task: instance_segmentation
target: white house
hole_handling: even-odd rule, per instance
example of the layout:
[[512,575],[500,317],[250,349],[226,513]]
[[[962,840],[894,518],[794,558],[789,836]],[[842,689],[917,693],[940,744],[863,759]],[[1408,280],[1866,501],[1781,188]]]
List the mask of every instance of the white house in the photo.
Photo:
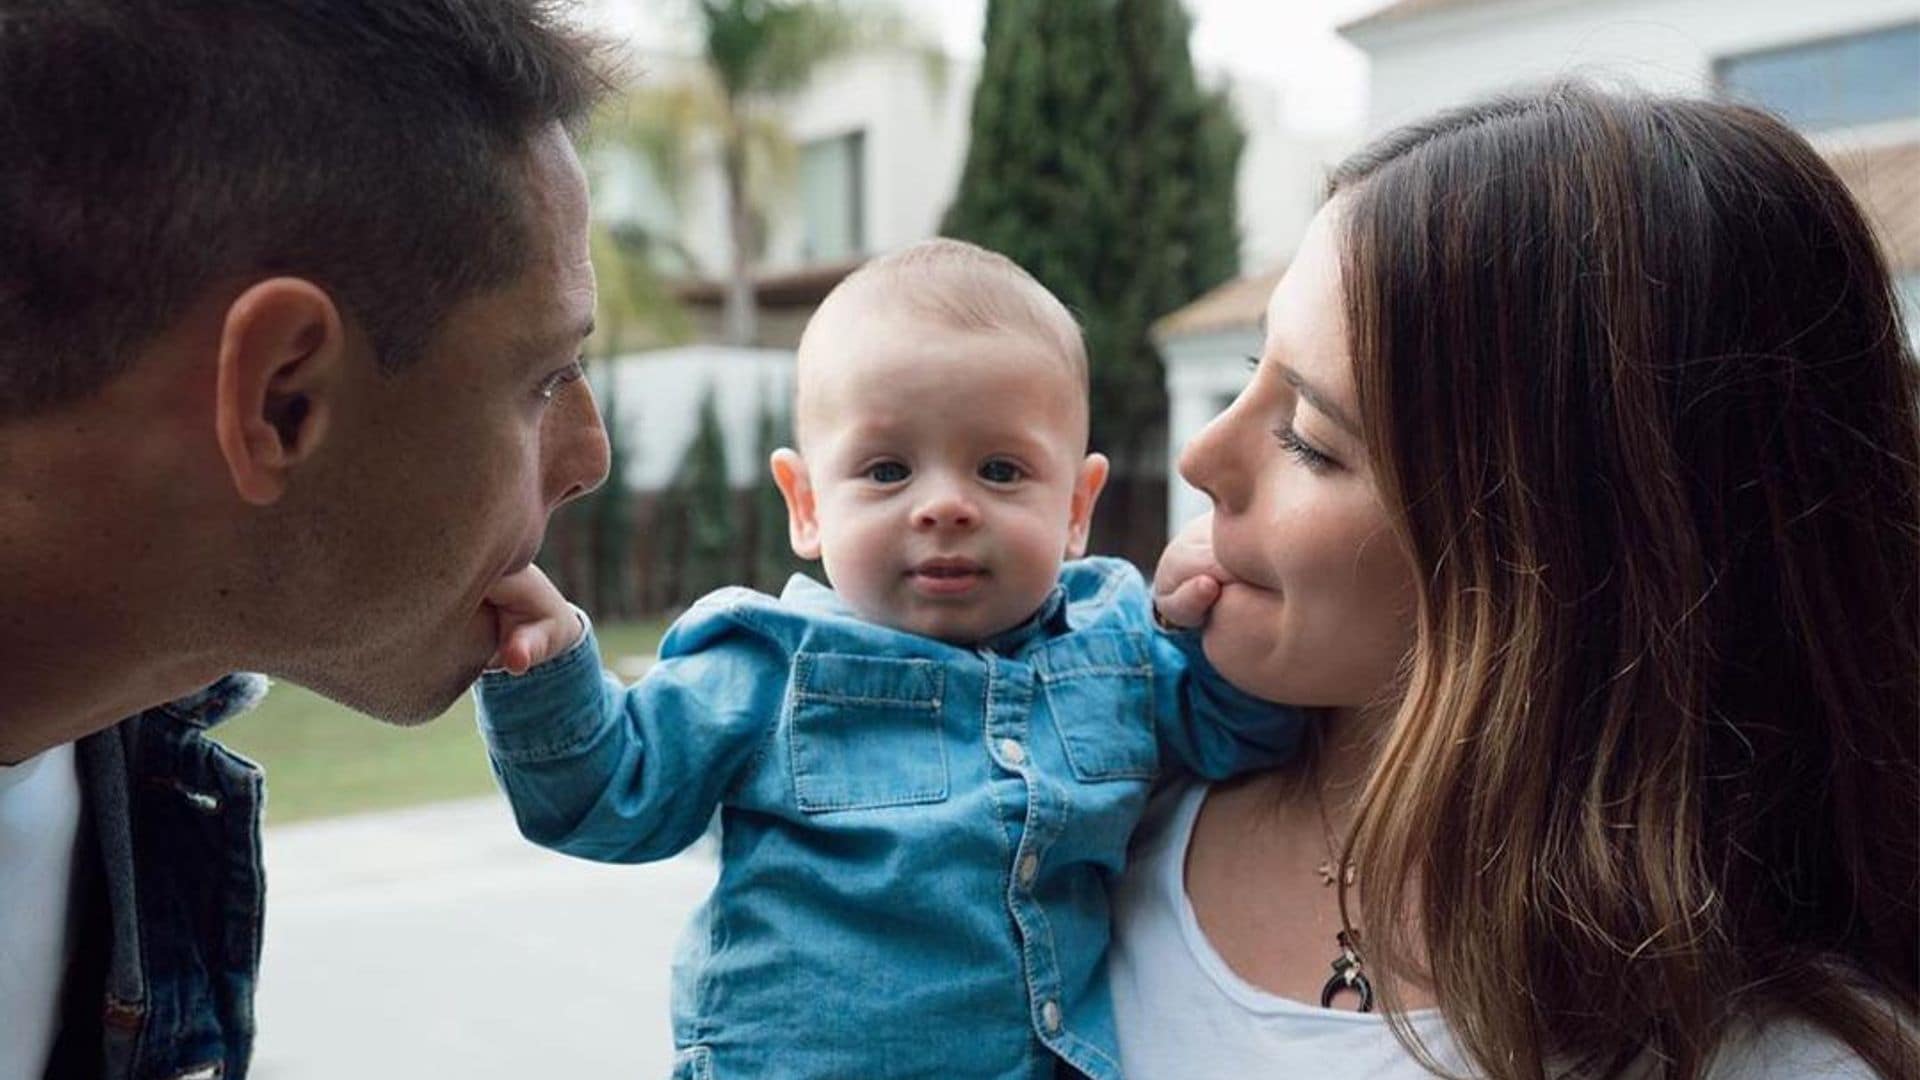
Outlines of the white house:
[[[798,150],[785,184],[767,208],[765,249],[757,276],[761,348],[742,350],[705,346],[630,354],[616,361],[621,432],[637,450],[626,479],[636,490],[656,490],[669,480],[697,426],[699,401],[712,386],[731,455],[751,453],[763,389],[778,381],[784,406],[787,382],[773,373],[791,365],[791,349],[817,301],[863,258],[936,235],[964,167],[978,62],[957,57],[935,66],[923,55],[903,50],[856,56],[828,67],[776,117]],[[1244,266],[1267,266],[1288,257],[1318,202],[1321,168],[1347,140],[1289,132],[1278,90],[1239,78],[1225,84],[1247,139],[1238,180]],[[668,229],[707,274],[716,276],[727,261],[727,237],[715,148],[708,146],[674,213],[649,178],[604,160],[596,170],[596,214]],[[655,55],[640,64],[655,84],[668,82],[689,60]],[[701,311],[718,312],[719,283],[702,281],[681,291]],[[764,462],[735,465],[736,483],[763,481]]]
[[[759,341],[750,349],[704,344],[629,353],[612,362],[616,421],[632,454],[625,479],[637,491],[657,491],[668,485],[698,427],[700,402],[712,392],[728,450],[730,478],[741,487],[766,481],[765,463],[754,458],[762,408],[788,410],[793,353],[803,323],[821,297],[865,256],[932,236],[954,192],[963,163],[976,64],[955,59],[937,66],[908,50],[858,55],[828,66],[774,118],[795,148],[764,215],[765,238],[756,281],[760,312]],[[729,247],[717,144],[695,148],[695,163],[676,207],[637,161],[606,158],[593,162],[595,214],[610,222],[634,221],[669,236],[693,258],[698,278],[679,290],[695,312],[696,338],[712,338]],[[694,62],[666,53],[644,57],[638,65],[655,85],[667,85]]]
[[[1916,343],[1920,347],[1920,0],[1603,0],[1401,0],[1342,28],[1342,33],[1367,54],[1370,63],[1368,129],[1376,133],[1451,105],[1460,104],[1506,87],[1571,75],[1632,84],[1652,90],[1727,95],[1775,109],[1799,126],[1842,174],[1877,225],[1897,276]],[[1168,389],[1173,401],[1169,442],[1174,454],[1245,382],[1245,355],[1258,349],[1257,323],[1277,270],[1224,287],[1163,321],[1156,330],[1168,363]],[[1170,485],[1169,520],[1177,524],[1206,509],[1205,498],[1177,480]]]

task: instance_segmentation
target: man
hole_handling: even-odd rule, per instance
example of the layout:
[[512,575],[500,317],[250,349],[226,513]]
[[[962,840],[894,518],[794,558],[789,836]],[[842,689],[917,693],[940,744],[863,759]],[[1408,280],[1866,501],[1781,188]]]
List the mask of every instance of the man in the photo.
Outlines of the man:
[[429,720],[462,694],[495,649],[487,588],[532,560],[551,511],[604,478],[607,446],[576,360],[594,308],[584,181],[565,134],[603,87],[592,45],[530,0],[0,0],[0,1033],[0,1076],[242,1077],[248,1064],[261,917],[257,773],[204,737],[204,728],[259,696],[258,671],[285,677],[396,724]]

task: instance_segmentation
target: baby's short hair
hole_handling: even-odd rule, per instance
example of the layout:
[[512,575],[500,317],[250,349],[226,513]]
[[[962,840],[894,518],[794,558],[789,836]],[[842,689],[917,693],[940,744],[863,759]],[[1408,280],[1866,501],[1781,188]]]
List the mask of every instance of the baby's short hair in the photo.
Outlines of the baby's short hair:
[[1033,276],[1008,257],[966,241],[936,237],[872,259],[842,281],[822,303],[822,310],[841,300],[877,298],[958,331],[1013,334],[1032,338],[1060,357],[1085,390],[1089,377],[1088,359],[1079,323],[1064,305]]

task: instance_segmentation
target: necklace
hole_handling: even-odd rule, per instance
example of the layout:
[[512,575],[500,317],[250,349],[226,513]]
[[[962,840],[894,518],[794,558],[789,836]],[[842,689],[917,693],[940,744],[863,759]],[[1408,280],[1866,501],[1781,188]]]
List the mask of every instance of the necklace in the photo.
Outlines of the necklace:
[[[1374,1005],[1374,990],[1362,967],[1363,962],[1355,942],[1357,932],[1343,927],[1336,935],[1338,954],[1330,964],[1333,973],[1323,985],[1320,1004],[1324,1008],[1331,1008],[1335,1000],[1343,994],[1352,994],[1359,998],[1356,1011],[1370,1014]],[[1351,887],[1355,880],[1355,867],[1336,854],[1336,847],[1326,811],[1320,780],[1315,776],[1315,796],[1328,858],[1316,868],[1324,887],[1333,887],[1337,881]]]

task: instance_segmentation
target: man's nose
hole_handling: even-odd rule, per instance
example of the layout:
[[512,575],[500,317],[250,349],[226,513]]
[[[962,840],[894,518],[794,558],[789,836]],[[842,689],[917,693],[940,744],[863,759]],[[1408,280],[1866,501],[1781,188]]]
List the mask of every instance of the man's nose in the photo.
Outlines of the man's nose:
[[979,510],[958,485],[942,483],[928,491],[925,497],[918,502],[913,511],[913,523],[916,528],[924,530],[943,529],[969,529],[979,522]]
[[542,489],[549,512],[599,487],[607,478],[610,465],[610,447],[590,387],[582,378],[565,388],[548,409],[542,439],[545,456]]

